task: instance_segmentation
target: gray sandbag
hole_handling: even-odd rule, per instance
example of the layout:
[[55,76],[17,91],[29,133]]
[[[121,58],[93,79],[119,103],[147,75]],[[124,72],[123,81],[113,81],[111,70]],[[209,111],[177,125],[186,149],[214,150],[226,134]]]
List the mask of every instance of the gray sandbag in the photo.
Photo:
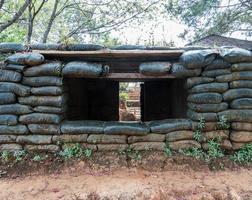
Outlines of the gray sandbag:
[[248,131],[231,131],[230,136],[230,140],[235,142],[239,142],[239,143],[243,142],[247,143],[248,142],[252,142],[252,132]]
[[0,135],[0,144],[15,143],[16,141],[17,136],[13,135]]
[[6,70],[13,70],[19,72],[24,72],[22,71],[26,68],[25,67],[24,65],[11,64],[3,63],[5,64],[0,64],[0,68]]
[[232,75],[232,79],[233,81],[238,80],[252,80],[252,71],[244,71],[240,72],[233,72]]
[[143,45],[118,45],[113,47],[112,47],[109,49],[116,50],[145,50],[147,47]]
[[206,113],[202,113],[194,112],[193,110],[189,109],[188,109],[187,113],[187,117],[192,120],[194,121],[198,121],[201,119],[199,118],[204,118],[206,122],[207,121],[217,121],[217,114],[212,112]]
[[0,53],[9,53],[16,52],[20,52],[25,50],[25,48],[23,44],[21,44],[10,42],[3,42],[5,43],[0,43]]
[[64,90],[63,87],[51,86],[47,86],[43,87],[35,87],[31,88],[31,93],[35,95],[40,95],[44,96],[42,95],[49,96],[57,96],[63,94]]
[[212,103],[218,103],[222,102],[222,95],[218,93],[201,93],[197,94],[190,94],[187,99],[187,101],[195,103],[201,103],[205,104]]
[[200,138],[201,142],[206,142],[213,139],[220,139],[222,140],[229,139],[229,130],[216,130],[214,131],[202,132],[202,137],[201,140]]
[[227,91],[223,94],[223,99],[226,101],[231,101],[235,99],[242,98],[252,98],[252,89],[244,88],[240,88],[236,89],[231,89]]
[[60,129],[60,125],[48,124],[29,124],[28,127],[29,131],[34,134],[57,134],[57,135],[61,134]]
[[246,109],[246,110],[230,109],[229,110],[223,111],[218,113],[218,118],[223,117],[221,116],[225,116],[228,120],[228,121],[233,122],[252,122],[252,110]]
[[29,152],[44,152],[57,153],[60,149],[61,148],[57,145],[50,145],[52,144],[47,145],[43,144],[41,145],[35,144],[37,145],[24,145],[24,149],[28,151]]
[[0,125],[16,125],[17,123],[17,116],[15,115],[3,114],[1,115],[0,116]]
[[57,114],[61,114],[66,112],[66,107],[60,107],[44,106],[37,106],[32,109],[36,112],[43,113],[50,113]]
[[6,81],[7,82],[20,82],[22,78],[22,77],[21,73],[9,70],[0,70],[0,81],[2,82]]
[[102,64],[98,63],[82,62],[77,62],[73,61],[75,62],[70,62],[65,65],[62,71],[63,76],[70,77],[97,77],[104,76],[107,74],[109,70],[108,66],[104,66],[103,68]]
[[152,133],[142,136],[129,136],[128,139],[128,143],[130,144],[138,142],[164,142],[165,140],[165,135],[163,134],[150,134]]
[[189,90],[189,93],[196,93],[213,92],[222,93],[228,90],[229,86],[228,87],[228,83],[205,83],[207,84],[202,84],[194,86],[194,87]]
[[191,121],[187,119],[164,119],[166,120],[161,120],[151,121],[146,123],[150,128],[152,133],[158,133],[162,134],[178,130],[190,130],[191,128]]
[[232,130],[241,131],[248,131],[252,132],[252,123],[233,122],[231,125],[232,129]]
[[104,127],[104,134],[113,135],[145,135],[149,133],[150,132],[150,128],[144,123],[140,122],[105,122]]
[[181,140],[179,141],[169,142],[167,143],[172,150],[177,151],[182,149],[197,148],[201,148],[201,144],[197,142],[194,140]]
[[53,62],[45,63],[40,65],[28,68],[24,71],[24,76],[29,76],[27,77],[34,76],[61,76],[61,71],[62,63],[57,61],[55,61]]
[[16,98],[15,94],[11,93],[0,93],[0,104],[8,104],[15,103],[16,99]]
[[169,62],[143,62],[145,63],[141,63],[139,67],[139,71],[141,74],[153,76],[160,76],[168,74],[171,67],[171,63]]
[[220,56],[223,57],[224,60],[231,63],[248,62],[252,61],[252,53],[248,50],[243,49],[239,48],[220,48]]
[[18,104],[8,104],[6,105],[0,105],[0,114],[11,114],[18,115],[27,114],[33,112],[30,106]]
[[16,125],[12,126],[6,125],[0,125],[0,134],[6,134],[4,135],[8,134],[17,135],[27,134],[28,132],[28,130],[26,126],[24,125]]
[[167,134],[166,135],[166,141],[170,142],[174,141],[185,140],[193,140],[194,131],[193,133],[193,131],[185,130],[179,130],[181,131],[176,131],[170,132]]
[[48,86],[62,86],[63,84],[63,79],[61,77],[49,76],[41,76],[37,77],[23,77],[22,84],[35,87]]
[[226,102],[222,102],[217,104],[200,104],[190,103],[189,101],[188,106],[191,110],[192,110],[196,112],[218,112],[223,111],[227,109],[228,109],[228,104]]
[[202,74],[203,77],[208,77],[212,78],[223,75],[230,74],[231,72],[231,70],[229,69],[214,69],[216,70],[203,71]]
[[71,51],[92,51],[105,49],[103,48],[105,47],[97,44],[69,44],[66,46],[66,50]]
[[232,89],[237,88],[252,88],[252,81],[248,80],[236,80],[238,81],[234,81],[230,82],[230,88],[234,88]]
[[242,99],[237,99],[233,100],[230,104],[230,107],[234,109],[252,109],[252,98],[240,98]]
[[[134,143],[130,145],[130,149],[131,148],[136,151],[164,151],[164,150],[166,146],[165,142],[136,142],[138,143]],[[98,151],[99,149],[99,144],[98,146]]]
[[37,96],[19,97],[18,99],[19,103],[27,105],[38,106],[50,106],[61,107],[66,104],[67,99],[66,95],[63,95],[59,96]]
[[232,74],[225,74],[227,75],[222,75],[218,76],[215,78],[216,82],[229,82],[233,80],[233,78]]
[[0,145],[0,152],[6,151],[10,152],[14,152],[19,151],[23,149],[21,145],[17,144],[4,144]]
[[44,135],[27,135],[25,136],[18,136],[16,140],[17,143],[22,144],[48,144],[52,143],[52,136]]
[[19,121],[24,124],[59,124],[63,118],[61,115],[53,114],[36,113],[32,113],[32,114],[23,115],[19,117]]
[[54,135],[52,139],[53,142],[57,144],[58,143],[85,143],[87,142],[87,138],[88,134],[80,134],[72,135],[65,134],[61,135]]
[[193,51],[188,51],[182,54],[180,58],[180,62],[186,67],[190,69],[201,68],[208,65],[212,63],[218,54],[219,53],[215,50],[191,50]]
[[60,44],[43,43],[37,43],[35,44],[31,44],[30,46],[32,50],[66,50],[62,48],[64,46]]
[[188,69],[180,63],[174,63],[172,66],[171,71],[170,73],[174,76],[180,78],[187,77],[191,77],[200,75],[201,71],[201,69]]
[[28,96],[30,93],[30,87],[22,85],[23,84],[14,83],[4,82],[0,82],[0,92],[10,92],[14,93],[19,96]]
[[[215,131],[217,128],[217,124],[218,126],[217,122],[206,122],[205,125],[205,127],[201,130],[205,132],[206,131]],[[197,121],[193,122],[192,123],[192,130],[195,131],[198,129],[199,122]]]
[[5,61],[5,62],[13,64],[27,65],[32,66],[38,65],[44,62],[44,56],[38,53],[34,53],[30,52],[28,53],[19,53],[9,56]]
[[98,134],[92,134],[88,136],[87,141],[88,143],[93,144],[126,144],[127,142],[127,136],[125,135],[114,135]]
[[100,121],[94,121],[82,120],[80,121],[63,121],[61,125],[61,132],[65,134],[102,134],[104,129],[103,126],[104,122]]
[[219,69],[223,69],[230,68],[231,64],[230,63],[225,61],[221,58],[218,58],[216,59],[210,64],[205,67],[205,70],[210,70]]
[[252,63],[235,63],[237,64],[233,64],[231,67],[231,70],[234,71],[252,71]]
[[190,77],[192,78],[187,78],[186,83],[186,87],[188,88],[192,88],[194,86],[206,83],[210,83],[214,81],[214,78],[204,77]]

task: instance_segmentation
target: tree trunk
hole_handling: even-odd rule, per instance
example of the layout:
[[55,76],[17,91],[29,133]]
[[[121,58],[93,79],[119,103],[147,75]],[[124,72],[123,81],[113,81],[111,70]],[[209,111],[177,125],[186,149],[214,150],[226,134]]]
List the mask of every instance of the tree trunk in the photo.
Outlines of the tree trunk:
[[32,14],[32,6],[30,3],[29,7],[29,11],[28,24],[28,28],[27,39],[27,43],[30,44],[31,40],[32,33],[33,29],[33,22],[32,17],[33,19]]
[[22,15],[31,2],[31,0],[26,0],[22,7],[19,9],[17,13],[14,13],[16,14],[12,17],[13,18],[7,21],[7,22],[0,26],[0,33],[10,26],[18,20],[21,15],[22,17]]
[[42,42],[45,43],[47,42],[48,36],[50,32],[54,19],[55,21],[57,9],[59,1],[60,0],[55,0],[54,7],[51,15],[49,21],[48,25],[44,33]]
[[2,8],[5,1],[6,0],[0,0],[0,10]]

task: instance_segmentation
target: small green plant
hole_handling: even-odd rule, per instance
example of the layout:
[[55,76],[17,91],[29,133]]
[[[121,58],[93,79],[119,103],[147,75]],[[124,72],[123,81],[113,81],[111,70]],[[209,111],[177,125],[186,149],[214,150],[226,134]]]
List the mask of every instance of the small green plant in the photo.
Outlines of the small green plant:
[[93,150],[91,149],[85,149],[84,152],[85,157],[90,158],[92,156],[93,152]]
[[221,115],[223,116],[219,117],[219,119],[217,123],[217,129],[226,130],[230,128],[230,123],[225,115]]
[[11,156],[10,152],[6,150],[4,150],[1,154],[1,160],[5,162],[8,162]]
[[77,158],[81,157],[83,154],[83,149],[82,149],[80,144],[73,144],[75,145],[66,146],[63,151],[60,151],[59,154],[60,156],[64,157],[64,159]]
[[195,131],[193,135],[194,140],[197,140],[195,141],[200,142],[202,138],[202,131],[205,127],[206,126],[205,119],[202,117],[200,117],[199,122],[197,125],[197,129]]
[[198,142],[200,142],[202,137],[202,133],[200,129],[199,131],[198,129],[194,132],[193,136],[194,140]]
[[142,158],[142,156],[140,152],[141,151],[135,150],[134,151],[130,145],[125,149],[121,150],[119,150],[119,154],[121,155],[125,155],[128,159],[132,159],[141,160]]
[[128,93],[124,92],[120,92],[119,96],[120,100],[126,101],[130,98],[129,97]]
[[168,145],[164,147],[164,152],[166,156],[170,157],[172,155],[172,151]]
[[231,156],[231,160],[232,160],[238,163],[243,164],[247,164],[252,163],[252,143],[244,145],[241,149],[234,153],[235,154]]
[[20,151],[16,151],[13,153],[13,157],[14,157],[16,162],[18,162],[22,160],[23,160],[23,159],[27,154],[28,153],[24,150],[18,150]]
[[32,159],[33,161],[38,162],[42,161],[43,160],[41,156],[39,155],[35,155]]
[[220,158],[224,156],[224,153],[220,146],[220,145],[219,141],[217,141],[213,139],[211,140],[210,140],[206,143],[208,144],[208,148],[207,153],[210,159],[213,158],[213,159],[218,158]]
[[201,149],[194,147],[191,148],[178,151],[184,155],[193,157],[197,159],[206,160],[207,158],[207,154]]

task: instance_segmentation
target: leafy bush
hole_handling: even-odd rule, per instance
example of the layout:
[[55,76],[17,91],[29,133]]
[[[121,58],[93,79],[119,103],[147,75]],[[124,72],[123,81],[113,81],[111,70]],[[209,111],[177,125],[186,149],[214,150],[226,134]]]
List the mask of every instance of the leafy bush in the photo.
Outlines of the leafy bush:
[[207,153],[209,157],[210,158],[214,158],[212,159],[224,157],[224,153],[221,148],[220,145],[221,144],[217,141],[213,140],[209,140],[207,143],[208,145],[208,149]]
[[241,149],[234,153],[233,157],[232,155],[231,158],[232,160],[241,164],[245,164],[252,163],[252,143],[250,144],[244,145]]
[[184,155],[193,157],[197,159],[206,160],[207,156],[208,157],[206,153],[201,149],[195,147],[187,149],[182,150],[182,149],[178,151]]
[[128,93],[124,92],[120,92],[119,96],[120,100],[125,101],[126,101],[130,98],[129,97]]

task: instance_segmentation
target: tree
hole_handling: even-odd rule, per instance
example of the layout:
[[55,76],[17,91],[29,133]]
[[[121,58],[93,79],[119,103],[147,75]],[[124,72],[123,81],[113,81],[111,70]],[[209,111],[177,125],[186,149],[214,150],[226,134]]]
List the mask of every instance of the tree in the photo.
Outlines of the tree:
[[252,0],[231,0],[227,1],[221,0],[168,0],[166,7],[167,11],[187,25],[188,27],[185,31],[181,36],[184,37],[188,37],[191,39],[202,37],[211,34],[231,34],[235,32],[239,32],[248,36],[252,35]]

